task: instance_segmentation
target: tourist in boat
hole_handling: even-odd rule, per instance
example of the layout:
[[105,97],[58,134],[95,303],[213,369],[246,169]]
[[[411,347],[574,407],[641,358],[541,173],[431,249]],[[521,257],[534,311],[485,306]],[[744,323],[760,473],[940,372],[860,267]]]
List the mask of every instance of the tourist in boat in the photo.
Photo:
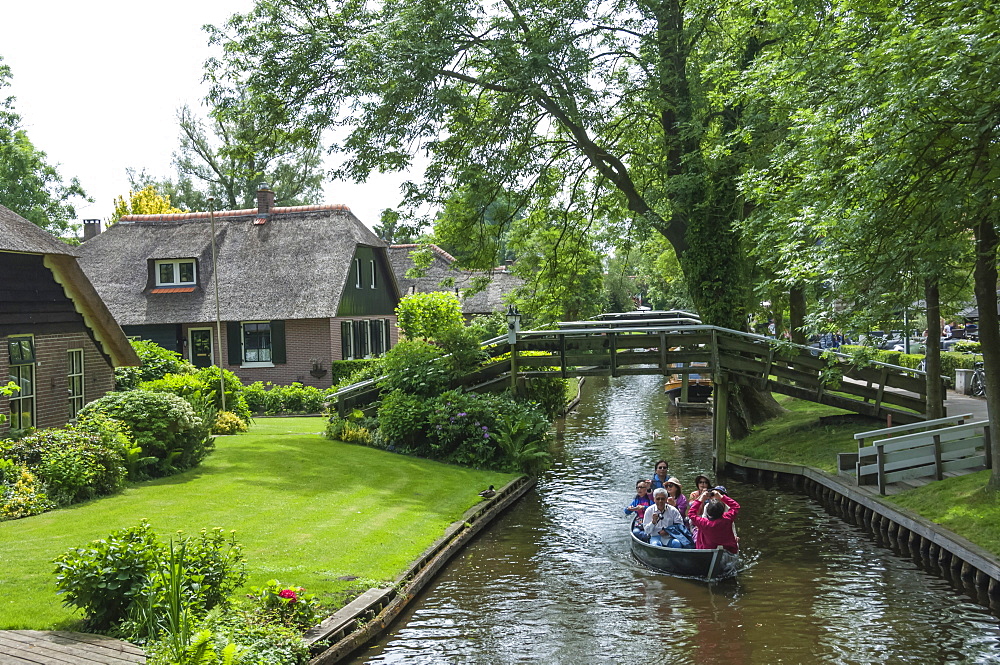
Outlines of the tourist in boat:
[[[697,549],[713,549],[721,545],[728,551],[734,554],[738,552],[738,543],[735,531],[734,522],[740,508],[738,503],[717,489],[713,489],[701,495],[698,500],[692,500],[689,510],[689,518],[692,524],[698,528],[695,534],[695,541]],[[707,501],[708,505],[706,511],[706,516],[702,516],[702,504]]]
[[713,485],[710,479],[704,475],[699,475],[694,479],[693,490],[688,497],[689,501],[693,501],[697,499],[705,492],[711,489]]
[[632,502],[622,510],[627,515],[633,517],[633,525],[632,529],[636,536],[645,541],[648,541],[648,536],[643,529],[644,510],[653,504],[652,496],[649,492],[649,481],[640,479],[636,484],[636,495]]
[[684,519],[685,523],[687,523],[686,517],[689,505],[688,500],[681,492],[682,487],[680,482],[676,477],[672,477],[664,484],[664,488],[668,493],[667,503],[672,506],[676,507]]
[[669,481],[670,477],[668,471],[668,462],[665,460],[660,460],[656,462],[655,467],[654,474],[651,480],[651,490],[653,490],[664,487],[665,483]]
[[644,511],[643,525],[645,533],[650,537],[649,544],[668,547],[672,537],[668,530],[671,525],[685,525],[678,510],[667,503],[668,493],[663,487],[653,490],[654,505]]

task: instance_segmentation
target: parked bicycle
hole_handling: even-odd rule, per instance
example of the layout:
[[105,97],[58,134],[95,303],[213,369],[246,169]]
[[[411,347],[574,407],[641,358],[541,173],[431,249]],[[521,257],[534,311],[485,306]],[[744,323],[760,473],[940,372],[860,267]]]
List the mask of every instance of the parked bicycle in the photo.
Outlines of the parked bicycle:
[[978,361],[974,363],[974,368],[970,386],[972,396],[985,397],[985,373],[983,367],[983,362]]

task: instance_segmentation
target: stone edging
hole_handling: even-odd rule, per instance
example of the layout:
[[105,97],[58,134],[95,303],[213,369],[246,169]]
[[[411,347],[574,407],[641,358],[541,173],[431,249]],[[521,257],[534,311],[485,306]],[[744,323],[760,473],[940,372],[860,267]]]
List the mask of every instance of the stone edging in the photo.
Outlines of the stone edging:
[[304,635],[303,640],[309,647],[321,641],[328,641],[330,646],[311,660],[309,665],[328,665],[339,662],[386,630],[412,600],[433,578],[448,561],[483,528],[519,499],[535,485],[535,478],[521,476],[500,489],[493,498],[476,504],[446,530],[444,535],[428,548],[389,588],[369,590]]
[[755,475],[780,480],[782,476],[789,476],[795,485],[799,485],[812,496],[833,507],[840,513],[883,533],[913,551],[919,551],[921,558],[942,568],[948,568],[963,580],[988,591],[990,596],[1000,596],[1000,560],[987,550],[907,509],[888,503],[872,490],[845,484],[834,476],[813,467],[756,459],[740,455],[728,454],[727,463]]

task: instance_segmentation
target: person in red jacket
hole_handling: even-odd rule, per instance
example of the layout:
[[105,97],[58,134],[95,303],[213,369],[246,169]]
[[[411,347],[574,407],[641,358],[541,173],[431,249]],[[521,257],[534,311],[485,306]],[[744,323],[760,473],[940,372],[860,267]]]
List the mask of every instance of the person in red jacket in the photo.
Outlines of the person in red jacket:
[[[737,502],[718,490],[714,489],[704,493],[698,500],[692,501],[689,510],[689,517],[692,524],[698,527],[695,537],[695,544],[697,549],[714,549],[721,544],[728,552],[738,553],[738,544],[733,524],[740,508]],[[709,501],[706,511],[706,517],[701,516],[703,501]]]

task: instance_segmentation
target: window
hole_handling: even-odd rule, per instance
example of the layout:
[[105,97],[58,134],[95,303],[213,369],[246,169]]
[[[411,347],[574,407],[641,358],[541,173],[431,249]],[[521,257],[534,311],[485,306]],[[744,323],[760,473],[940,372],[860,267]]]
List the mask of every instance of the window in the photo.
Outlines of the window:
[[156,276],[156,286],[171,286],[192,285],[196,285],[196,271],[194,259],[182,259],[180,260],[158,260],[155,262]]
[[[228,322],[227,327],[228,361],[229,365],[240,365],[244,367],[271,367],[275,364],[286,364],[285,335],[285,322],[281,320],[264,321]],[[206,348],[209,341],[206,337]]]
[[370,288],[375,289],[377,286],[376,277],[375,260],[369,261],[370,265],[371,273],[371,277]]
[[70,349],[67,353],[67,371],[69,410],[69,418],[75,418],[77,414],[84,405],[84,354],[83,349]]
[[35,354],[33,337],[29,336],[8,337],[8,349],[10,370],[10,379],[19,389],[12,394],[9,400],[11,414],[9,424],[11,429],[26,429],[34,426],[35,420],[35,374],[34,370]]
[[343,360],[355,359],[353,341],[353,329],[351,321],[341,321],[341,334],[342,356]]
[[271,326],[270,322],[251,322],[243,324],[243,357],[244,363],[272,363]]
[[391,346],[391,321],[387,319],[374,319],[370,320],[341,321],[341,345],[342,359],[347,360],[382,356]]
[[355,284],[356,288],[361,288],[362,284],[361,271],[361,262],[360,258],[354,258],[355,280]]

